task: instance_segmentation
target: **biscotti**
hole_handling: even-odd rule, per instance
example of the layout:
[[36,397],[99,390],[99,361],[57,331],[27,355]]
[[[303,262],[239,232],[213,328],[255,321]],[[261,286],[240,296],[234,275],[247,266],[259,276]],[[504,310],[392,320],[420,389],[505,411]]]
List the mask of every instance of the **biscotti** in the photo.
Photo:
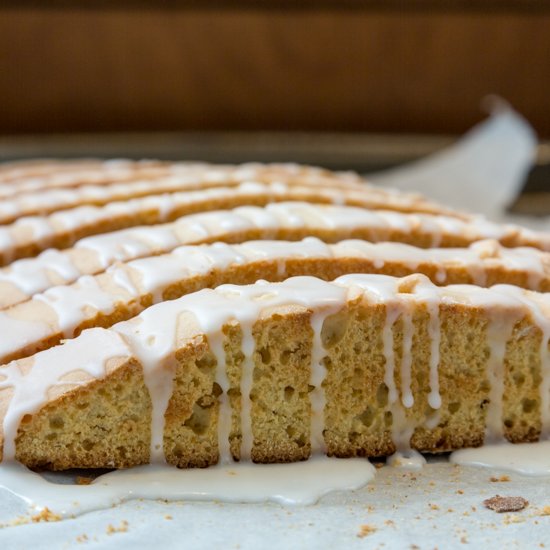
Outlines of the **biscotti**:
[[3,367],[0,398],[4,460],[16,459],[29,466],[56,469],[76,467],[126,467],[163,459],[180,467],[203,466],[234,459],[274,462],[301,460],[318,451],[341,457],[389,455],[397,448],[409,445],[421,451],[438,452],[482,444],[484,440],[504,437],[514,442],[535,440],[550,427],[548,338],[550,334],[550,297],[504,284],[488,289],[467,285],[437,287],[421,274],[401,279],[378,275],[348,275],[330,284],[311,277],[292,278],[277,284],[261,282],[248,286],[226,285],[153,306],[134,319],[107,329],[91,329],[72,341]]
[[198,246],[183,246],[167,254],[114,265],[103,274],[83,277],[73,284],[51,288],[27,301],[0,312],[0,363],[26,356],[59,343],[62,339],[77,336],[83,329],[95,326],[108,327],[117,322],[128,319],[153,304],[173,299],[197,290],[226,283],[249,284],[259,280],[280,281],[296,275],[310,275],[327,281],[349,273],[376,273],[400,276],[421,272],[437,283],[475,283],[483,286],[499,283],[512,283],[520,286],[548,290],[550,286],[550,255],[534,249],[504,249],[494,242],[480,242],[467,249],[434,249],[426,250],[395,243],[373,244],[357,240],[328,245],[315,238],[308,238],[300,242],[270,241],[252,241],[232,246],[222,243]]
[[154,160],[131,161],[119,159],[103,161],[94,160],[80,161],[35,161],[4,164],[0,167],[0,197],[4,198],[22,193],[60,189],[78,188],[87,185],[99,185],[106,186],[117,183],[141,180],[152,180],[169,177],[190,177],[200,178],[210,181],[276,181],[298,181],[320,181],[324,185],[332,181],[336,185],[351,185],[364,184],[365,180],[353,172],[335,173],[321,168],[289,164],[267,164],[249,163],[241,165],[214,165],[196,162],[170,162]]
[[[377,190],[364,189],[360,190],[328,187],[310,187],[277,183],[264,184],[258,183],[244,183],[234,187],[220,187],[193,191],[150,196],[112,203],[102,206],[83,206],[64,210],[45,216],[22,217],[12,224],[0,227],[0,263],[4,264],[19,258],[32,256],[49,247],[66,248],[83,237],[138,225],[151,225],[173,220],[183,215],[203,211],[232,208],[242,205],[265,205],[271,202],[281,202],[291,200],[351,205],[366,208],[413,211],[423,211],[422,201],[398,193],[382,194]],[[459,220],[463,216],[455,213]],[[528,241],[519,244],[530,245]]]
[[[326,242],[336,242],[343,239],[358,238],[372,242],[395,241],[422,247],[466,246],[481,239],[495,239],[506,242],[519,242],[530,237],[524,230],[510,226],[501,226],[482,220],[468,222],[447,217],[427,214],[406,214],[379,210],[371,211],[354,207],[312,204],[301,202],[282,202],[259,207],[239,207],[230,211],[215,211],[185,216],[171,224],[131,228],[82,239],[68,250],[47,250],[35,258],[19,260],[0,270],[0,309],[28,300],[32,295],[58,285],[74,282],[80,276],[100,273],[118,261],[125,261],[169,252],[180,245],[206,243],[218,241],[233,243],[256,239],[297,240],[314,235]],[[514,256],[521,272],[530,260],[537,262],[538,255],[533,251],[507,251],[507,262]],[[485,255],[499,255],[498,245],[491,253],[484,247]],[[539,290],[535,285],[527,286]]]
[[337,456],[383,456],[412,448],[435,453],[495,441],[528,442],[550,435],[550,293],[550,235],[515,226],[492,224],[483,218],[445,208],[419,196],[373,188],[358,176],[293,165],[212,166],[205,163],[94,161],[46,162],[0,167],[0,221],[17,220],[0,228],[0,285],[0,419],[4,460],[48,469],[125,467],[165,461],[183,468],[235,461],[280,462],[303,460],[316,453]]
[[[24,216],[44,215],[54,212],[87,205],[101,206],[112,202],[128,200],[153,195],[180,192],[195,191],[220,187],[235,187],[243,183],[243,179],[236,179],[232,173],[218,175],[214,171],[196,174],[192,173],[153,179],[149,178],[103,185],[85,185],[72,188],[42,190],[34,192],[21,192],[0,201],[0,224],[8,224]],[[386,191],[361,184],[333,179],[318,179],[278,176],[275,181],[274,176],[266,177],[256,178],[262,183],[274,182],[303,187],[341,189],[362,193],[368,191],[374,206],[376,196],[386,204],[392,196]],[[444,211],[416,197],[409,207],[414,210]],[[12,189],[16,186],[11,184]]]

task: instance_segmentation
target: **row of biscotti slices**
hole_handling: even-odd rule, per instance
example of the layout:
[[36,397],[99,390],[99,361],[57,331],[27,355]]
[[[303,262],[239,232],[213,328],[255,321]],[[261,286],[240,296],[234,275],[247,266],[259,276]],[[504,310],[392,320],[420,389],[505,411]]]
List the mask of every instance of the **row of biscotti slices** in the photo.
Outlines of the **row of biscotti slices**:
[[359,240],[344,241],[330,246],[312,236],[302,241],[251,241],[238,245],[230,245],[220,242],[209,245],[180,247],[167,254],[115,264],[99,275],[82,277],[72,284],[53,287],[26,301],[0,311],[0,363],[26,356],[78,335],[83,329],[95,326],[106,327],[137,314],[152,304],[176,298],[199,289],[227,283],[249,284],[259,279],[278,281],[297,275],[309,275],[328,280],[350,273],[376,273],[401,276],[421,272],[437,283],[477,283],[483,286],[504,283],[544,290],[550,289],[550,255],[535,249],[514,250],[501,248],[495,241],[477,243],[466,249],[422,249],[399,243],[384,243],[374,244]]
[[[458,328],[466,321],[468,335],[459,349],[477,352],[464,363],[465,370],[484,364],[479,391],[481,407],[489,394],[490,406],[481,419],[492,433],[520,440],[532,438],[548,425],[545,383],[537,386],[533,372],[547,373],[547,328],[544,299],[514,287],[497,287],[488,293],[476,287],[452,287],[440,291],[420,276],[403,281],[370,275],[369,295],[378,305],[374,310],[362,303],[374,320],[383,308],[382,353],[379,346],[370,351],[385,364],[384,385],[376,389],[383,420],[392,437],[365,441],[362,425],[368,429],[373,421],[372,400],[360,400],[363,412],[350,420],[353,429],[343,447],[332,448],[319,418],[327,418],[321,381],[331,368],[318,366],[327,349],[319,341],[339,340],[346,324],[342,318],[322,329],[325,312],[346,306],[345,300],[330,300],[335,290],[318,280],[358,271],[392,274],[425,273],[435,281],[475,282],[482,284],[505,282],[544,290],[548,287],[548,256],[533,249],[506,250],[496,242],[477,243],[468,250],[422,250],[399,244],[373,244],[357,241],[328,245],[311,238],[303,242],[250,242],[232,247],[220,243],[199,247],[177,247],[192,236],[192,242],[274,237],[296,239],[312,234],[333,242],[349,236],[399,240],[425,246],[463,246],[489,236],[511,246],[530,244],[548,250],[550,237],[514,227],[495,225],[474,217],[371,211],[343,206],[283,204],[190,216],[168,226],[133,229],[83,240],[71,250],[50,252],[39,258],[17,263],[3,271],[2,291],[19,290],[17,302],[37,292],[31,271],[41,275],[41,287],[76,279],[81,272],[98,274],[80,278],[75,284],[55,287],[0,312],[0,354],[4,360],[47,348],[92,326],[107,326],[147,310],[120,330],[143,335],[139,358],[146,375],[146,387],[123,384],[124,377],[111,389],[84,383],[81,374],[104,374],[103,367],[80,361],[81,341],[100,347],[109,333],[93,329],[94,338],[81,337],[53,350],[42,377],[28,376],[30,366],[41,361],[42,354],[1,368],[0,401],[8,457],[14,457],[16,429],[33,431],[45,419],[50,432],[35,434],[35,446],[22,462],[56,468],[97,465],[125,465],[123,458],[136,447],[134,430],[152,409],[150,428],[138,434],[138,454],[132,460],[142,461],[144,438],[151,434],[150,457],[162,453],[166,402],[159,405],[155,389],[168,399],[173,368],[178,359],[172,354],[178,323],[178,296],[224,282],[249,283],[261,278],[280,280],[292,275],[316,275],[285,304],[292,308],[311,290],[325,289],[312,300],[311,343],[307,324],[289,332],[290,324],[276,337],[279,315],[264,337],[268,349],[258,348],[258,357],[274,371],[299,364],[310,369],[311,399],[291,385],[273,397],[273,411],[283,402],[298,402],[300,423],[263,436],[265,441],[280,441],[269,456],[256,441],[251,418],[254,378],[265,369],[243,369],[243,384],[229,386],[224,366],[238,369],[243,356],[249,367],[253,349],[252,316],[240,348],[237,341],[244,313],[263,310],[279,287],[262,288],[253,300],[261,304],[224,302],[223,294],[211,302],[202,293],[195,314],[202,328],[215,328],[206,337],[210,356],[198,358],[194,369],[183,372],[184,385],[200,386],[200,379],[186,377],[191,373],[219,373],[198,400],[183,400],[172,413],[192,437],[218,430],[217,449],[210,438],[193,441],[198,447],[185,451],[186,439],[175,439],[170,461],[182,465],[207,465],[218,456],[252,457],[266,461],[304,458],[312,447],[304,436],[303,407],[313,407],[310,443],[338,455],[386,453],[396,443],[420,437],[420,448],[436,450],[479,442],[479,429],[469,440],[465,430],[441,436],[445,444],[423,439],[422,430],[440,421],[443,392],[439,392],[439,359],[445,355],[442,334],[460,339]],[[96,234],[114,228],[173,219],[183,213],[229,205],[266,204],[287,198],[416,211],[429,204],[418,198],[346,185],[299,185],[289,184],[253,184],[144,198],[102,207],[82,207],[41,218],[23,218],[0,234],[0,240],[13,256],[33,254],[51,240],[64,247],[82,235]],[[513,407],[502,427],[504,400],[496,395],[505,378],[494,381],[512,335],[514,356],[506,360],[522,370],[528,357],[530,368],[514,373],[515,381],[523,376],[520,392],[525,415],[513,418]],[[63,385],[74,381],[94,398],[71,409],[68,417],[48,416],[33,418],[28,405],[63,392]],[[117,448],[98,447],[102,463],[95,452],[95,437],[110,426],[94,420],[94,411],[104,417],[103,400],[110,395],[124,430],[116,432]],[[354,368],[362,347],[358,342],[343,347],[354,352],[334,365],[339,374]],[[212,321],[221,312],[229,316],[228,342]],[[75,419],[96,436],[74,441]],[[413,399],[415,384],[424,385],[427,377],[430,391]],[[277,362],[270,362],[279,345],[293,341],[295,346],[281,351]],[[335,388],[336,393],[356,387],[355,370],[351,381]],[[232,437],[226,420],[237,415],[241,417]],[[132,361],[132,370],[121,373],[139,379],[141,366]],[[425,364],[415,381],[413,359]],[[264,388],[255,388],[263,399],[271,386],[269,378]],[[121,394],[130,397],[139,410],[129,409]],[[235,347],[230,358],[223,357],[224,344]],[[227,407],[219,422],[213,411]],[[531,364],[538,341],[538,364]],[[171,378],[157,385],[162,372]],[[319,174],[310,172],[311,182],[319,181]],[[168,364],[157,354],[166,351]],[[117,260],[142,259],[114,265]],[[461,408],[452,402],[452,415]],[[57,450],[47,455],[48,443]],[[342,411],[350,411],[349,403],[342,404]],[[374,337],[370,332],[362,335],[364,340]],[[194,294],[185,303],[195,304]],[[241,294],[237,286],[229,294]],[[51,405],[59,413],[59,401]],[[64,396],[71,404],[74,394]],[[276,422],[276,414],[266,421]]]
[[[291,185],[280,183],[244,183],[234,187],[220,187],[193,191],[150,196],[112,203],[102,206],[83,206],[60,211],[43,217],[36,216],[22,217],[12,224],[0,227],[0,264],[4,265],[19,258],[32,256],[49,247],[63,248],[70,246],[79,239],[88,236],[138,225],[150,225],[174,220],[183,215],[203,211],[247,205],[265,205],[272,202],[293,201],[307,201],[318,204],[326,203],[350,205],[359,207],[402,211],[422,211],[431,207],[424,208],[424,201],[396,193],[382,195],[377,191],[353,189]],[[458,215],[452,219],[462,219]]]
[[291,278],[282,283],[259,282],[249,286],[228,285],[205,290],[153,306],[131,321],[119,323],[110,329],[93,328],[64,344],[1,368],[0,377],[0,414],[3,430],[3,460],[16,459],[29,466],[56,469],[80,467],[127,467],[163,459],[180,467],[205,466],[235,458],[266,462],[302,461],[315,451],[342,457],[386,455],[409,445],[421,451],[437,452],[481,444],[485,438],[506,438],[515,442],[535,440],[550,429],[549,295],[526,291],[506,284],[487,289],[469,285],[437,287],[421,274],[399,279],[390,276],[353,274],[329,283],[313,277]]
[[[87,205],[101,206],[116,201],[121,201],[159,194],[192,191],[221,187],[227,188],[237,186],[248,181],[259,183],[280,183],[292,186],[339,189],[367,193],[374,206],[382,201],[397,203],[397,208],[439,212],[445,209],[416,196],[400,194],[343,178],[305,175],[270,171],[266,168],[264,174],[258,168],[256,178],[243,179],[237,170],[199,172],[192,170],[164,177],[150,178],[139,178],[129,181],[113,183],[106,185],[85,185],[67,189],[43,189],[33,192],[20,192],[0,202],[0,224],[8,224],[23,216],[44,215],[54,212]],[[18,187],[14,183],[7,186],[13,190]]]
[[[544,235],[535,235],[520,228],[511,226],[501,226],[484,221],[468,222],[442,216],[409,214],[381,211],[370,211],[354,207],[321,205],[299,202],[269,204],[264,207],[241,207],[227,211],[215,211],[185,216],[170,224],[132,228],[82,239],[71,248],[64,250],[47,250],[37,257],[19,260],[0,270],[0,309],[28,300],[32,295],[54,286],[71,283],[81,276],[101,273],[117,261],[127,261],[168,252],[181,245],[207,243],[217,241],[232,243],[256,239],[299,240],[311,235],[330,243],[354,237],[372,242],[395,241],[422,247],[436,247],[467,246],[482,239],[493,239],[512,246],[528,243],[550,250],[550,238]],[[526,268],[540,273],[539,257],[534,251],[518,248],[506,252],[508,262],[516,261],[520,272]],[[479,255],[498,257],[499,249],[483,246],[475,249]],[[471,266],[478,258],[474,255]]]
[[177,162],[110,160],[101,161],[17,163],[9,167],[0,167],[0,197],[5,198],[23,193],[64,188],[68,189],[91,185],[109,186],[114,183],[141,180],[152,180],[174,176],[186,177],[191,176],[209,181],[233,179],[243,181],[266,177],[271,180],[279,178],[288,179],[298,178],[302,181],[319,181],[326,185],[330,180],[338,185],[355,185],[365,183],[361,177],[353,173],[335,173],[320,168],[290,164],[257,164],[251,163],[240,165],[214,165],[203,163]]

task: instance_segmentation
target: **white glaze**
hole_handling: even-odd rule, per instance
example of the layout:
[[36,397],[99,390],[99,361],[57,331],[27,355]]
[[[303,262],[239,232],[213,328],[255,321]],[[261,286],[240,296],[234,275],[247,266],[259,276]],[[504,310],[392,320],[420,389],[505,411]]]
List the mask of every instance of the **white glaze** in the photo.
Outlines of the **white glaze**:
[[84,313],[90,307],[94,313],[99,312],[107,314],[112,313],[121,297],[106,291],[99,286],[97,279],[91,276],[82,276],[74,285],[54,287],[41,294],[34,295],[34,299],[45,303],[57,314],[58,326],[65,337],[72,337],[74,329],[86,318],[90,318],[90,313]]
[[287,506],[314,504],[323,496],[331,492],[358,490],[374,478],[375,468],[365,459],[338,459],[323,457],[314,457],[305,462],[286,464],[261,464],[239,463],[202,469],[179,470],[170,466],[157,464],[116,471],[98,477],[89,485],[61,485],[50,482],[18,464],[0,464],[0,485],[26,502],[32,510],[41,510],[45,508],[64,517],[70,517],[95,510],[104,509],[124,501],[135,499],[201,501],[215,501],[245,503],[272,502]]
[[407,451],[397,452],[390,456],[386,460],[386,464],[392,467],[401,468],[411,470],[421,470],[426,464],[426,460],[422,454],[413,449],[408,449]]
[[52,272],[61,279],[68,282],[76,280],[80,276],[80,272],[73,263],[69,255],[58,250],[50,249],[43,252],[38,256],[34,258],[18,260],[12,263],[9,267],[0,270],[0,281],[2,281],[10,283],[29,296],[46,289],[52,286],[51,277],[48,275]]
[[477,466],[492,469],[509,471],[529,476],[550,476],[550,440],[536,443],[513,444],[505,442],[498,444],[485,444],[481,447],[457,450],[450,454],[450,462],[466,466]]

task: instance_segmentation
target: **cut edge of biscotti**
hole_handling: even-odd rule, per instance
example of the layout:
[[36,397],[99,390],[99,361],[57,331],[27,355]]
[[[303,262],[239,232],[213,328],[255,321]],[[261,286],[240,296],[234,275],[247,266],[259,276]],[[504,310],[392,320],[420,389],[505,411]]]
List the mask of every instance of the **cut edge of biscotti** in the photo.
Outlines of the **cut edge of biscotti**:
[[233,459],[273,462],[300,461],[317,452],[340,457],[385,455],[410,446],[423,452],[442,452],[505,438],[513,442],[536,441],[550,426],[548,395],[549,376],[548,349],[550,302],[548,296],[505,286],[483,289],[467,285],[436,287],[420,274],[400,279],[387,276],[349,275],[330,284],[311,277],[297,277],[278,284],[226,285],[153,306],[136,318],[108,329],[90,329],[67,343],[1,368],[0,399],[5,461],[15,459],[29,466],[53,469],[128,467],[162,459],[179,467],[203,467]]

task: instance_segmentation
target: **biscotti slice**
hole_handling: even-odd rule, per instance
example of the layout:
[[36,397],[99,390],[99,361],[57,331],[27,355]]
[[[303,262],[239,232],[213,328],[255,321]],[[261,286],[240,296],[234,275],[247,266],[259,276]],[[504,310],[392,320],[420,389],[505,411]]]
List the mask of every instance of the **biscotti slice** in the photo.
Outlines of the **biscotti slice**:
[[[183,162],[173,163],[161,162],[130,163],[123,161],[108,161],[93,168],[72,172],[68,169],[48,172],[41,177],[17,178],[3,184],[0,171],[0,198],[8,199],[1,212],[3,224],[10,216],[40,214],[81,204],[103,204],[110,201],[171,191],[186,190],[218,186],[233,186],[246,181],[256,181],[262,183],[280,182],[292,185],[354,189],[362,191],[367,188],[372,193],[381,196],[407,196],[409,201],[428,207],[427,200],[417,194],[408,194],[374,187],[354,173],[336,173],[318,168],[290,164],[282,165],[270,164],[220,165]],[[450,210],[432,203],[430,207],[442,213]]]
[[249,284],[261,279],[280,281],[290,276],[309,275],[328,280],[350,273],[377,273],[401,276],[416,273],[423,273],[437,283],[478,283],[482,284],[509,283],[547,290],[550,286],[550,255],[534,249],[508,250],[493,242],[481,242],[468,249],[434,249],[426,250],[395,243],[373,244],[357,240],[328,245],[315,238],[308,238],[301,242],[269,241],[254,241],[232,246],[222,243],[177,248],[169,254],[147,258],[113,266],[104,273],[93,277],[85,276],[72,285],[55,287],[24,302],[0,312],[0,363],[26,356],[57,344],[64,338],[72,338],[86,328],[97,326],[107,327],[137,314],[152,304],[173,299],[197,290],[226,283]]
[[412,202],[427,201],[418,194],[397,192],[373,187],[357,174],[352,172],[333,172],[321,168],[291,164],[267,164],[251,163],[240,165],[215,165],[204,163],[178,162],[174,163],[155,161],[133,161],[113,160],[99,163],[77,164],[80,168],[71,169],[72,163],[59,163],[51,165],[40,178],[37,172],[39,165],[33,165],[34,176],[26,177],[19,167],[20,176],[11,179],[7,185],[2,182],[2,168],[0,164],[0,197],[4,198],[23,193],[56,189],[77,189],[86,185],[107,186],[122,182],[153,180],[170,177],[199,180],[212,183],[256,181],[264,183],[281,182],[292,184],[351,188],[363,190],[366,186],[374,193],[382,195],[407,195]]
[[4,265],[19,258],[32,256],[49,247],[66,248],[83,237],[138,225],[151,225],[173,220],[183,215],[203,211],[231,208],[242,205],[265,205],[272,202],[297,201],[308,201],[319,204],[331,203],[390,210],[415,209],[415,204],[407,196],[398,194],[384,197],[367,189],[360,191],[344,189],[320,188],[288,185],[280,183],[265,184],[255,183],[245,183],[233,188],[224,187],[144,197],[121,202],[114,202],[104,206],[83,206],[58,212],[47,216],[23,217],[13,224],[0,227],[0,264]]
[[[0,309],[28,300],[33,295],[52,287],[73,282],[80,276],[100,273],[117,261],[125,261],[169,252],[178,246],[218,241],[235,242],[257,239],[297,240],[309,236],[319,237],[326,242],[335,242],[350,238],[359,238],[373,242],[396,241],[423,247],[435,247],[464,246],[481,239],[515,240],[525,234],[509,226],[501,226],[480,220],[470,223],[442,216],[405,214],[381,211],[370,211],[353,207],[313,204],[298,202],[269,204],[264,207],[240,207],[230,211],[215,211],[185,216],[171,224],[132,228],[82,239],[70,250],[47,250],[35,258],[18,260],[0,271]],[[518,262],[523,264],[539,256],[530,251],[523,253],[519,248],[515,253],[507,252],[508,260],[515,254]],[[498,255],[498,246],[491,254]]]
[[[236,170],[222,170],[191,170],[187,172],[180,170],[178,174],[154,178],[135,177],[136,179],[104,185],[84,185],[73,188],[54,189],[43,189],[33,192],[21,192],[5,199],[0,202],[0,224],[9,224],[23,216],[43,215],[80,206],[89,205],[101,206],[115,201],[122,201],[146,196],[222,187],[233,187],[245,183]],[[259,173],[255,181],[262,183],[276,182],[304,187],[327,187],[334,190],[339,189],[368,193],[379,198],[379,202],[388,200],[397,195],[393,192],[342,179],[322,177],[315,178],[297,176],[293,174],[273,174],[266,169],[266,174]],[[415,209],[423,210],[428,208],[426,201],[408,196]],[[429,209],[436,210],[435,204]],[[9,184],[13,190],[15,184]]]
[[127,467],[163,459],[180,467],[205,466],[238,458],[264,462],[296,461],[322,451],[337,457],[388,455],[400,447],[435,453],[480,444],[485,440],[534,441],[550,427],[549,376],[550,297],[503,284],[487,289],[466,285],[437,287],[421,274],[399,279],[386,276],[353,274],[329,283],[310,277],[292,278],[277,284],[261,282],[248,286],[226,285],[153,306],[134,319],[107,329],[92,329],[67,343],[1,368],[0,413],[3,431],[3,460],[17,460],[29,466],[56,469],[79,467]]
[[38,162],[16,163],[12,166],[4,164],[0,165],[0,198],[7,198],[18,194],[53,189],[73,188],[83,185],[107,185],[117,182],[131,181],[137,178],[142,178],[150,180],[170,175],[172,171],[172,164],[158,161],[128,161],[115,159],[106,161],[59,162]]

